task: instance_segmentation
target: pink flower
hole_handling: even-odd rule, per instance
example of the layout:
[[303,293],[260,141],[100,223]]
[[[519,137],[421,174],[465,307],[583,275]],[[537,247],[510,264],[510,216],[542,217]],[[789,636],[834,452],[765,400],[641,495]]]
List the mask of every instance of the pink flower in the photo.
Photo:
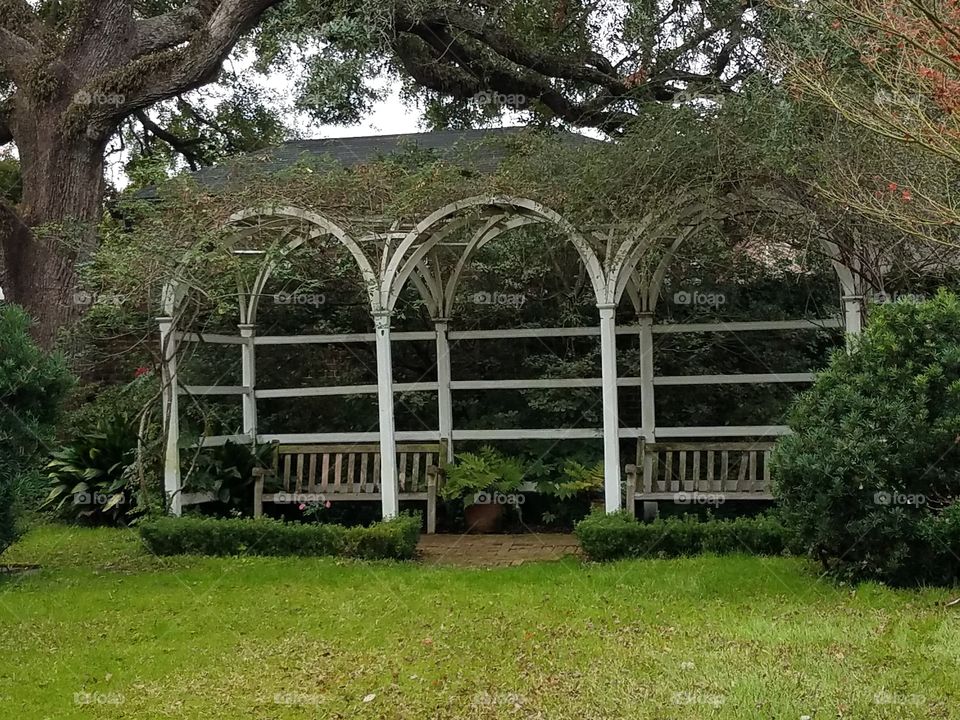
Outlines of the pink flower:
[[306,509],[306,505],[302,503],[299,505],[299,509],[302,511]]
[[151,369],[145,366],[140,366],[135,370],[134,377],[139,378],[150,373]]
[[325,508],[329,509],[332,505],[331,500],[330,502],[329,500],[325,502]]

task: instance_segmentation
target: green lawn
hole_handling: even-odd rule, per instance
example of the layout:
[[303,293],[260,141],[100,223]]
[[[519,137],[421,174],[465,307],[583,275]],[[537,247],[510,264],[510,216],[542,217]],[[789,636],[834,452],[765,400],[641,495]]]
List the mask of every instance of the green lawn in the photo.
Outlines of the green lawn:
[[156,559],[145,554],[133,532],[42,526],[5,554],[4,563],[41,563],[42,571],[0,580],[0,718],[412,718],[618,718],[897,718],[960,718],[960,609],[944,609],[948,591],[904,592],[866,585],[854,590],[818,581],[813,569],[801,560],[737,557],[625,562],[599,567],[568,561],[492,570],[477,570],[310,559]]

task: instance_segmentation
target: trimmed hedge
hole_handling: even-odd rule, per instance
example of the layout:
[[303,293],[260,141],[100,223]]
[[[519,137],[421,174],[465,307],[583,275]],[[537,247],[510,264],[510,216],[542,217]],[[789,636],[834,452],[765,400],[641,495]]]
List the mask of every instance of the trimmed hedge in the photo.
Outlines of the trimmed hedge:
[[607,514],[598,511],[578,523],[575,532],[587,557],[597,561],[644,557],[670,557],[708,553],[722,554],[740,552],[758,555],[779,555],[790,551],[792,545],[787,532],[777,520],[768,516],[745,517],[729,520],[713,520],[701,521],[694,517],[659,519],[649,523],[642,523],[626,512]]
[[148,548],[155,554],[163,556],[186,554],[223,556],[227,555],[292,556],[337,556],[367,559],[411,559],[414,555],[420,534],[420,516],[403,515],[368,527],[346,527],[338,525],[289,523],[271,519],[226,519],[191,517],[166,517],[145,521],[140,526],[140,534]]

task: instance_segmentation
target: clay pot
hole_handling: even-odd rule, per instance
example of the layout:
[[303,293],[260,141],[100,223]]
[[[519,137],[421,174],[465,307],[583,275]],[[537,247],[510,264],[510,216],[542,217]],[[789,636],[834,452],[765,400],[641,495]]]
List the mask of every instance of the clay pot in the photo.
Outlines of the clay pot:
[[466,507],[464,511],[468,533],[495,533],[500,527],[504,513],[504,505],[496,503],[475,503]]

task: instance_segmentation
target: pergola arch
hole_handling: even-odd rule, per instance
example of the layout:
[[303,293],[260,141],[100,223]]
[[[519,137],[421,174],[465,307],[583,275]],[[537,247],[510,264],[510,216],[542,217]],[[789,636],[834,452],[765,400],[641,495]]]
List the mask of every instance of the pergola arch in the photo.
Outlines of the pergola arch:
[[380,303],[380,279],[371,262],[355,239],[341,226],[316,212],[293,206],[265,206],[249,208],[236,212],[227,219],[226,226],[232,226],[265,218],[285,220],[296,223],[305,223],[309,230],[290,240],[274,255],[270,256],[258,274],[251,289],[250,305],[247,311],[247,323],[255,324],[257,307],[261,293],[281,260],[309,242],[322,237],[333,237],[350,253],[362,277],[372,312],[382,310]]
[[[476,196],[450,203],[433,212],[410,230],[398,246],[387,265],[382,284],[383,292],[382,305],[388,310],[393,308],[406,282],[416,267],[452,230],[451,226],[459,228],[469,216],[463,217],[470,210],[490,211],[507,210],[519,215],[538,217],[559,227],[576,249],[587,270],[598,304],[603,304],[605,297],[604,290],[606,274],[602,263],[585,237],[568,221],[555,211],[533,200],[509,196]],[[410,249],[435,227],[447,221],[438,231],[434,232],[408,256]]]

